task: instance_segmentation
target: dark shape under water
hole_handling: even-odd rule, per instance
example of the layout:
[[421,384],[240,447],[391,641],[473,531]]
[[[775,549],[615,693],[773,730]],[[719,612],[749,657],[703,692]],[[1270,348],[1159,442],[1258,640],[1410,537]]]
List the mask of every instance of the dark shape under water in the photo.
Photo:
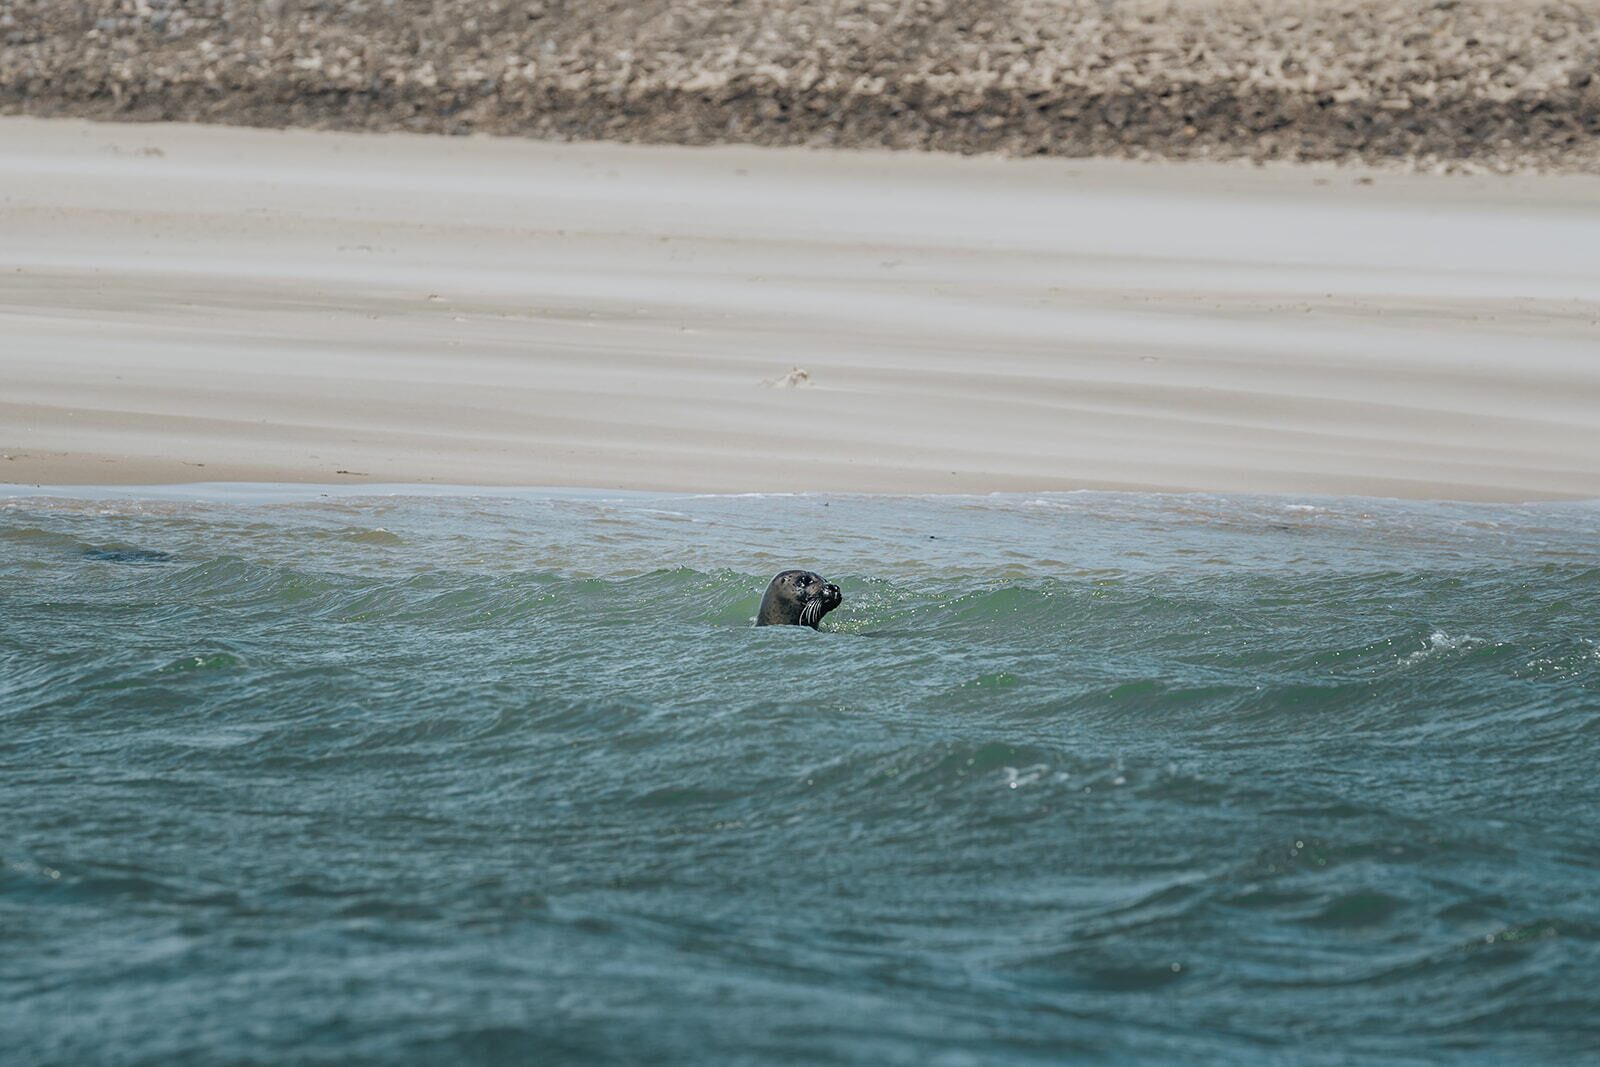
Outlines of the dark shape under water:
[[82,554],[85,559],[99,561],[118,563],[162,563],[175,561],[173,555],[164,551],[134,548],[95,548],[83,550]]

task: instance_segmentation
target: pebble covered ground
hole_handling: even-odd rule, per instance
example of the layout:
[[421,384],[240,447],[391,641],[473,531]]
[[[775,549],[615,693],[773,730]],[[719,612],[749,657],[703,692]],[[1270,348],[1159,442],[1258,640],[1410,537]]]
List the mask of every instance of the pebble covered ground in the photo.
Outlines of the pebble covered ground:
[[0,0],[0,112],[39,115],[699,144],[725,142],[1082,156],[1386,162],[1441,169],[1600,170],[1600,0],[1330,0],[1318,3],[1221,0],[549,0]]

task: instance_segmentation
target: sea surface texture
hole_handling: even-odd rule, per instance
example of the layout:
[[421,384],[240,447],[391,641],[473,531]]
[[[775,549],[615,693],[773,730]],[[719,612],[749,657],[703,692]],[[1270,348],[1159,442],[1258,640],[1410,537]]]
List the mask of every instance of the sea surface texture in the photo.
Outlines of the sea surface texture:
[[[945,498],[292,490],[208,488],[0,498],[0,1028],[6,1064],[1260,1064],[1595,1063],[1600,1033],[1600,504],[1513,506],[1102,494]],[[750,626],[768,577],[793,564],[817,569],[845,591],[822,631]]]

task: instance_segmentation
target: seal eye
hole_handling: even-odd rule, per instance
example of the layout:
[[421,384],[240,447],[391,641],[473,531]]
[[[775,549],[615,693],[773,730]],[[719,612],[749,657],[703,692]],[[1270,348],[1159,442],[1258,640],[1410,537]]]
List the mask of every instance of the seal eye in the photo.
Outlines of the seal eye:
[[810,577],[803,576],[796,579],[796,585],[803,587],[809,585],[811,581]]

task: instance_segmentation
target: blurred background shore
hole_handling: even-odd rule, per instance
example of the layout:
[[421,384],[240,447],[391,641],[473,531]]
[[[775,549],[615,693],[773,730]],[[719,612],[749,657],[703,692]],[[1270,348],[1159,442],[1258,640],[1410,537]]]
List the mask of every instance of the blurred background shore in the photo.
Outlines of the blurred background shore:
[[770,0],[730,3],[431,0],[93,0],[0,0],[0,112],[44,117],[192,121],[276,127],[513,135],[552,139],[898,148],[1078,157],[1355,161],[1447,170],[1600,170],[1600,4],[1478,0],[1339,0],[1316,4],[1222,0],[1005,0],[1001,2]]
[[143,484],[185,481],[429,482],[708,491],[981,492],[1097,488],[1519,500],[1600,496],[1600,286],[1600,25],[1593,5],[1398,0],[1321,4],[1014,2],[507,3],[490,0],[0,2],[0,111],[0,178],[0,333],[10,344],[0,408],[0,479],[34,483]]

